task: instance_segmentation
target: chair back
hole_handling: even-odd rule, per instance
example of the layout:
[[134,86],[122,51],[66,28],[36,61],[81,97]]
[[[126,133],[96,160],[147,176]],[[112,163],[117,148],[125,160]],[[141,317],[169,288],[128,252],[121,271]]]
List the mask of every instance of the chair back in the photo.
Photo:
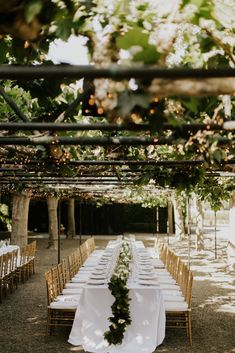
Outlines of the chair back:
[[192,300],[192,294],[193,278],[193,273],[190,271],[189,270],[187,285],[186,302],[188,303],[188,307],[191,308]]
[[62,262],[57,265],[57,269],[59,284],[60,292],[62,292],[65,287],[65,283],[66,284],[64,279],[64,275],[63,264]]
[[85,243],[81,244],[80,249],[82,261],[82,263],[84,263],[88,257],[88,252],[87,245],[88,244]]
[[54,292],[55,296],[58,296],[61,292],[61,286],[59,277],[58,272],[58,268],[56,265],[55,267],[51,268],[52,278],[52,284],[54,288]]
[[69,274],[71,280],[76,274],[77,273],[76,268],[75,258],[74,258],[73,254],[72,254],[68,256],[68,262]]
[[45,273],[44,277],[45,277],[47,292],[47,298],[48,306],[51,302],[55,301],[54,300],[57,296],[55,291],[55,287],[53,283],[52,272],[53,271],[49,270]]

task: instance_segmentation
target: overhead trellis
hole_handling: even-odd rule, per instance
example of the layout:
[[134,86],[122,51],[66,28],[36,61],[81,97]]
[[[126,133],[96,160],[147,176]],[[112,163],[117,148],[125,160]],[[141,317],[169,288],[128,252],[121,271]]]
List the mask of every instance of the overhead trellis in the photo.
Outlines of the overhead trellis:
[[[154,180],[151,190],[155,188],[158,182],[166,177],[166,170],[169,169],[167,177],[172,173],[178,178],[184,178],[185,170],[193,175],[193,181],[200,177],[197,169],[206,165],[207,171],[204,175],[217,176],[223,171],[232,172],[235,162],[233,158],[225,158],[219,155],[215,163],[210,163],[210,158],[206,154],[209,147],[214,146],[215,152],[220,153],[220,148],[228,149],[235,148],[234,128],[233,119],[215,119],[214,121],[169,123],[162,121],[162,113],[158,107],[158,97],[163,97],[175,94],[186,94],[181,85],[194,84],[194,94],[189,90],[187,95],[213,95],[233,93],[235,89],[234,83],[235,69],[231,68],[215,69],[164,69],[152,67],[125,68],[114,65],[104,69],[93,66],[68,66],[64,65],[44,66],[0,66],[0,78],[18,80],[83,78],[91,80],[99,78],[110,78],[114,81],[134,78],[140,80],[152,80],[151,89],[155,106],[149,110],[150,118],[149,123],[134,123],[130,121],[119,123],[107,122],[85,123],[67,123],[63,121],[71,116],[76,106],[84,102],[85,95],[83,94],[76,98],[70,106],[52,122],[31,122],[2,89],[0,93],[23,123],[9,122],[0,124],[0,146],[1,150],[0,165],[1,180],[0,184],[3,188],[18,182],[23,187],[39,189],[42,185],[52,189],[60,188],[66,190],[70,185],[74,193],[89,192],[91,186],[93,191],[103,185],[99,192],[107,192],[109,185],[113,187],[114,193],[126,186]],[[206,142],[192,151],[193,158],[187,159],[170,159],[162,153],[154,158],[149,158],[145,148],[156,146],[173,146],[172,155],[182,142],[192,148],[197,141],[195,136],[204,136]],[[63,149],[78,146],[82,148],[102,146],[104,150],[104,159],[76,159]],[[130,159],[128,150],[124,148],[142,148],[147,154],[139,159]],[[37,158],[38,145],[50,151],[49,158]],[[116,160],[109,157],[109,153],[117,154]],[[31,151],[27,157],[22,157],[27,150]],[[96,167],[103,169],[96,170],[97,176],[92,176]],[[114,170],[114,176],[104,176]],[[158,90],[157,84],[161,85],[161,94]],[[91,131],[99,134],[90,136]],[[48,171],[52,173],[51,177],[47,175]],[[88,173],[85,178],[81,173]],[[157,92],[154,92],[154,84]],[[153,117],[157,122],[153,123]],[[26,151],[20,149],[26,147]],[[11,134],[17,132],[16,136]],[[199,81],[201,86],[197,86]],[[37,176],[39,172],[43,174]]]

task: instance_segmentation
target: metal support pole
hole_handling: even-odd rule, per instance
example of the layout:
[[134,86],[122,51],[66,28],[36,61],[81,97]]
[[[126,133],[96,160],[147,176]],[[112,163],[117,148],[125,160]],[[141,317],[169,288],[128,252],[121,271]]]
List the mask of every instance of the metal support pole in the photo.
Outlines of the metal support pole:
[[60,237],[61,221],[61,202],[59,199],[58,204],[58,264],[60,263],[61,253],[61,248],[60,250],[61,245],[60,241]]
[[153,208],[153,224],[152,228],[153,232],[153,238],[155,236],[156,230],[156,220],[155,222],[156,215],[155,208]]
[[79,232],[79,242],[81,246],[82,242],[82,201],[80,198],[80,202],[79,217],[79,227],[80,231]]
[[169,220],[167,220],[167,240],[168,246],[170,244],[170,240],[169,227]]
[[216,218],[217,214],[215,210],[214,213],[214,236],[215,234],[214,241],[214,249],[215,259],[217,259],[217,216]]
[[90,208],[90,217],[91,215],[90,224],[90,235],[92,238],[93,234],[93,228],[94,216],[94,212],[92,203],[91,202],[89,206]]
[[190,222],[190,212],[189,197],[187,200],[187,228],[188,244],[188,267],[190,270],[191,262],[191,239]]
[[156,231],[158,235],[159,233],[159,208],[157,205],[156,210]]

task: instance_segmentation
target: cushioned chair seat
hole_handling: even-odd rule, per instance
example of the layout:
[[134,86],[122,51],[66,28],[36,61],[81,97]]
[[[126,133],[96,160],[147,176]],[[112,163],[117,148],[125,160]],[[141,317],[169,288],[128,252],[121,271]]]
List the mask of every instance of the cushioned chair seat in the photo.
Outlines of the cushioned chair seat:
[[185,302],[174,301],[170,302],[166,301],[165,303],[164,301],[165,307],[166,312],[170,312],[174,311],[172,312],[184,311],[188,311],[188,304],[184,301]]
[[56,302],[52,302],[49,307],[52,309],[67,309],[76,310],[78,306],[78,303],[74,302],[68,302],[58,301],[54,301]]
[[56,297],[55,301],[66,302],[74,302],[78,303],[80,298],[80,294],[72,295],[66,294],[68,295],[60,295]]
[[177,301],[183,302],[185,301],[184,297],[179,293],[178,295],[164,295],[163,293],[163,298],[164,302],[169,302],[174,301],[175,303],[175,301],[179,302]]
[[160,286],[162,289],[171,290],[180,291],[180,287],[179,286],[175,284],[161,283],[159,281]]

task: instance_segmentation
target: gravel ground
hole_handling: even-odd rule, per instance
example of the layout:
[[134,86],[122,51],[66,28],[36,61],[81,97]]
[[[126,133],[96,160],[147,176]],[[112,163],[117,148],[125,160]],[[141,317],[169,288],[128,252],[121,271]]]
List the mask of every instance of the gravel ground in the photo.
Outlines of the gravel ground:
[[[226,271],[226,252],[227,240],[221,237],[218,242],[218,255],[216,261],[214,257],[212,237],[206,239],[207,251],[198,253],[193,250],[193,240],[191,251],[191,268],[194,273],[193,300],[193,347],[190,346],[184,330],[170,330],[166,332],[166,337],[162,345],[156,349],[156,352],[163,353],[172,352],[185,353],[189,352],[196,353],[230,353],[235,352],[235,290],[234,273]],[[36,266],[36,273],[25,283],[19,285],[17,290],[5,298],[0,306],[0,352],[9,353],[53,353],[84,352],[81,347],[74,347],[67,343],[69,331],[64,329],[60,330],[53,336],[48,336],[46,332],[46,291],[44,279],[44,272],[57,263],[57,252],[46,249],[47,239],[37,239]],[[61,243],[61,257],[67,257],[79,244],[78,240],[63,239]],[[170,240],[170,244],[179,255],[187,259],[187,241],[176,245]],[[100,247],[104,247],[107,241],[96,239],[96,244]],[[153,244],[153,240],[145,240],[148,247]]]

